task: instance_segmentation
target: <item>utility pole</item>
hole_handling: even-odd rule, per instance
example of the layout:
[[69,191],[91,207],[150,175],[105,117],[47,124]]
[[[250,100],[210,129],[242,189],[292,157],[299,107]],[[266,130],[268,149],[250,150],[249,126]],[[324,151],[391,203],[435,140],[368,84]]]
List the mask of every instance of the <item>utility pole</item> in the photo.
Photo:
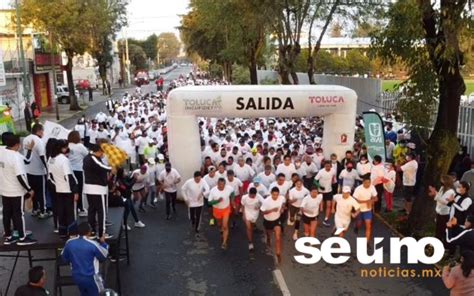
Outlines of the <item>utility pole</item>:
[[26,62],[24,53],[22,37],[23,32],[22,31],[20,18],[19,1],[15,0],[16,14],[17,24],[17,33],[19,40],[20,66],[22,70],[23,93],[24,99],[25,99],[25,103],[29,103],[30,99],[30,87],[27,62]]
[[125,34],[125,55],[126,59],[125,61],[126,65],[127,79],[127,85],[129,85],[131,84],[130,65],[129,55],[128,38],[126,31]]
[[57,83],[56,81],[57,77],[56,72],[55,55],[55,48],[53,44],[53,40],[52,33],[53,32],[49,31],[50,55],[50,64],[52,68],[53,81],[54,97],[53,95],[54,100],[56,116],[56,120],[59,121],[60,119],[58,102],[57,95]]

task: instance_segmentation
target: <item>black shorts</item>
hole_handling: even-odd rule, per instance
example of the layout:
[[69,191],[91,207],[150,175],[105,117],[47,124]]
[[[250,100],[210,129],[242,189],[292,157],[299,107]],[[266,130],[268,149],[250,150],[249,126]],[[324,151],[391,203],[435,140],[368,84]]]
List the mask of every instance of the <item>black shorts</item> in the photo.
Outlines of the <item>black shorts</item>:
[[302,220],[304,224],[309,224],[313,221],[316,221],[317,217],[318,216],[314,217],[309,217],[304,214],[302,216]]
[[264,218],[263,224],[265,229],[268,230],[275,230],[273,229],[277,226],[280,226],[281,228],[281,220],[279,219],[273,221],[269,221],[265,219]]
[[321,194],[323,195],[323,201],[332,201],[333,199],[333,193],[331,192],[327,192],[329,193],[325,193]]
[[142,192],[140,191],[145,190],[145,187],[143,187],[143,188],[135,190],[132,190],[133,193]]
[[404,186],[404,197],[407,202],[411,202],[413,198],[414,192],[414,186]]

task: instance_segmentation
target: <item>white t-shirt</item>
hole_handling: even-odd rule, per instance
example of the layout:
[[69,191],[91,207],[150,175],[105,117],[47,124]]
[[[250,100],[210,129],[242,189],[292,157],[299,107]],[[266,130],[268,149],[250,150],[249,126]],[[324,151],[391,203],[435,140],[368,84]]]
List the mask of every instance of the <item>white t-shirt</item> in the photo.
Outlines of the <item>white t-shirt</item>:
[[270,196],[264,199],[260,208],[261,211],[266,211],[271,209],[278,208],[278,212],[272,212],[264,215],[265,220],[270,221],[275,221],[279,219],[281,214],[281,210],[286,201],[285,197],[283,195],[279,195],[277,199],[275,200]]
[[371,171],[372,164],[369,162],[368,162],[364,164],[360,162],[358,162],[356,166],[356,169],[360,176],[363,176],[370,173]]
[[255,174],[255,172],[248,164],[244,164],[244,165],[242,168],[239,164],[235,164],[237,165],[234,165],[233,169],[236,177],[242,181],[247,181],[251,180],[252,176],[256,175]]
[[19,197],[24,195],[26,191],[16,177],[23,174],[25,183],[28,184],[26,177],[26,173],[23,156],[18,152],[8,149],[2,149],[0,155],[0,180],[2,180],[0,188],[0,195],[8,197]]
[[209,187],[207,183],[202,179],[197,184],[193,177],[184,183],[182,187],[182,194],[184,199],[188,204],[189,207],[199,207],[204,205],[203,197],[209,195]]
[[219,190],[217,186],[211,189],[210,193],[208,198],[209,202],[216,200],[216,201],[220,199],[222,196],[223,200],[222,201],[212,206],[218,209],[224,209],[228,207],[229,207],[230,203],[231,195],[232,195],[234,191],[232,187],[226,185],[223,190]]
[[242,197],[241,204],[243,205],[245,218],[253,223],[257,221],[259,214],[260,207],[265,199],[261,196],[258,192],[254,198],[252,198],[247,194]]
[[[336,194],[334,197],[334,201],[337,203],[336,206],[335,220],[344,224],[349,224],[351,220],[352,210],[356,210],[356,211],[360,209],[360,204],[351,196],[350,196],[346,199],[344,198],[342,194]],[[343,226],[343,228],[347,228],[345,227]]]
[[320,186],[324,188],[325,189],[321,189],[321,193],[327,193],[332,192],[332,186],[333,182],[335,179],[336,174],[335,170],[331,169],[330,171],[326,171],[326,169],[320,169],[315,177],[315,180],[319,181]]
[[[26,173],[33,175],[46,175],[46,169],[40,157],[45,155],[45,143],[36,135],[31,134],[24,139],[24,143],[28,143],[34,142],[34,146],[31,154],[30,163],[26,165]],[[25,155],[27,152],[25,150]]]
[[292,163],[290,163],[287,167],[284,163],[280,163],[282,164],[279,164],[276,171],[276,175],[282,173],[285,175],[285,179],[287,180],[291,180],[291,177],[293,173],[296,173],[296,169],[294,164]]
[[213,188],[217,185],[218,179],[218,177],[215,173],[214,177],[212,177],[208,174],[203,177],[203,180],[208,184],[209,188]]
[[449,203],[448,197],[455,196],[455,191],[452,189],[448,189],[448,190],[444,192],[445,191],[439,190],[435,198],[436,204],[436,213],[440,215],[449,215],[450,209],[450,207],[446,205]]
[[[309,194],[303,198],[303,199],[301,203],[301,208],[305,210],[304,215],[311,218],[318,216],[319,214],[320,203],[321,203],[323,198],[322,194],[318,194],[315,199]],[[309,211],[310,213],[306,212]]]
[[234,195],[236,196],[240,196],[240,188],[242,188],[243,184],[241,180],[235,177],[234,177],[232,181],[230,181],[227,177],[226,181],[226,185],[232,187],[234,191]]
[[305,162],[307,161],[303,162],[298,170],[298,173],[300,177],[313,178],[314,176],[318,171],[318,169],[315,163],[313,162],[312,161],[309,165]]
[[68,145],[69,149],[69,153],[68,157],[73,171],[83,171],[83,161],[84,157],[88,155],[88,149],[81,143],[69,143]]
[[301,190],[299,190],[295,187],[289,191],[289,200],[297,200],[293,203],[291,203],[291,205],[298,208],[301,207],[302,200],[303,200],[305,196],[309,194],[309,190],[304,187],[301,188]]
[[133,183],[132,190],[134,191],[138,191],[146,187],[149,177],[148,171],[144,174],[142,174],[140,169],[136,169],[132,174],[134,176],[135,180],[134,185]]
[[[359,185],[355,190],[353,196],[357,201],[366,201],[371,199],[372,197],[377,196],[377,192],[374,186],[372,185],[371,184],[369,188],[365,188],[363,185]],[[372,207],[373,206],[366,204],[368,203],[360,203],[360,211],[362,212],[366,212],[371,211]]]
[[146,137],[141,136],[135,141],[135,145],[138,146],[138,154],[144,155],[144,150],[147,145],[148,147],[149,139]]
[[355,180],[360,179],[358,174],[356,170],[352,169],[353,170],[349,171],[347,169],[343,169],[345,170],[342,170],[338,178],[342,180],[342,186],[348,186],[352,189],[353,189],[355,184]]
[[261,179],[261,184],[268,188],[276,179],[276,178],[275,174],[271,173],[268,175],[265,174],[265,172],[262,172],[257,175],[257,177]]
[[56,192],[61,193],[71,193],[68,177],[69,174],[73,174],[69,160],[64,154],[60,154],[53,158],[49,158],[48,163],[48,170],[50,175],[52,175],[55,184]]
[[412,160],[408,162],[401,166],[401,170],[403,171],[403,185],[406,186],[415,186],[416,182],[416,176],[418,167],[418,163],[414,160]]
[[281,185],[279,185],[277,181],[274,181],[269,187],[269,189],[271,195],[271,190],[275,187],[277,187],[279,190],[279,194],[285,196],[287,196],[286,195],[292,186],[292,182],[288,181],[283,181],[285,182]]
[[266,187],[262,184],[259,184],[258,187],[255,187],[255,184],[253,183],[251,183],[248,188],[248,190],[249,192],[251,188],[256,188],[257,191],[257,194],[259,194],[264,197],[265,197],[270,194],[270,193]]
[[162,171],[158,176],[158,181],[160,181],[163,185],[164,191],[167,192],[172,193],[177,191],[177,189],[176,184],[181,177],[175,168],[171,168],[171,170],[169,173],[165,170]]
[[373,185],[377,185],[382,183],[382,178],[386,177],[385,176],[385,169],[383,165],[381,164],[377,164],[379,165],[373,165],[371,171],[371,180]]

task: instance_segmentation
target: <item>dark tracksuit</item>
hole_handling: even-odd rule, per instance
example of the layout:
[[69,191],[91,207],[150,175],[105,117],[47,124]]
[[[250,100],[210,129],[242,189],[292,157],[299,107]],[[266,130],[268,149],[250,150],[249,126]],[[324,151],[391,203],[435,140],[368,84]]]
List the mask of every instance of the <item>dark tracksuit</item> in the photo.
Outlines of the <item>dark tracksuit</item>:
[[105,224],[106,202],[108,191],[108,174],[112,168],[103,164],[101,160],[91,153],[83,159],[84,183],[84,190],[89,204],[88,215],[88,221],[94,231],[96,230],[96,215],[98,220],[98,234],[101,238],[105,231]]

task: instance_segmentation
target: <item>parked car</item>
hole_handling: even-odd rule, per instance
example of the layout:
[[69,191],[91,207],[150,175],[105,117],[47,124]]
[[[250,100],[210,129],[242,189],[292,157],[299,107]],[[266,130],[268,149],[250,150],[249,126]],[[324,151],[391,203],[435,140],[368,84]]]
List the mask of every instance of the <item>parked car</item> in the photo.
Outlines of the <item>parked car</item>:
[[[58,85],[56,90],[56,94],[58,102],[58,103],[63,104],[68,104],[70,103],[69,90],[67,86],[65,85]],[[80,95],[78,90],[76,89],[75,91],[76,97],[79,97]]]
[[145,71],[140,71],[136,73],[134,80],[136,85],[139,86],[146,84],[149,84],[149,77],[147,72]]

